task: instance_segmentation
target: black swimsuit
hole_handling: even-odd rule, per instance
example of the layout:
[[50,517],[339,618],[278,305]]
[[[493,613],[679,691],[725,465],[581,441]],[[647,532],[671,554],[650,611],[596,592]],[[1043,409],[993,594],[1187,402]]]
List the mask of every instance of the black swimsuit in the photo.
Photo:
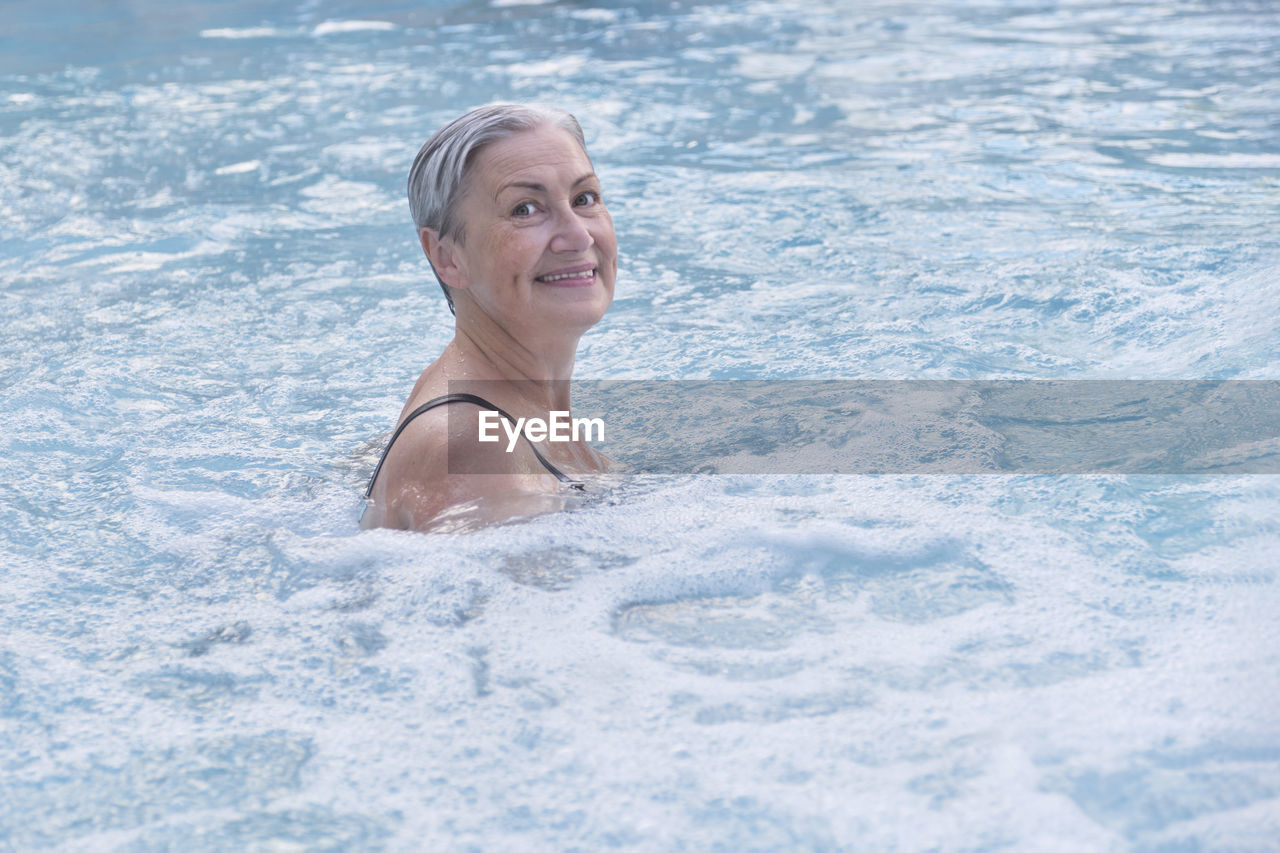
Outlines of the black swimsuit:
[[[370,497],[377,477],[394,442],[409,424],[418,416],[436,407],[456,402],[471,403],[484,409],[497,412],[504,419],[514,424],[517,420],[501,409],[477,395],[465,393],[452,393],[432,399],[413,410],[398,426],[387,445],[371,477],[364,496],[367,500]],[[584,488],[583,484],[573,480],[562,472],[541,454],[534,443],[530,441],[530,447],[538,461],[561,482],[580,490]]]

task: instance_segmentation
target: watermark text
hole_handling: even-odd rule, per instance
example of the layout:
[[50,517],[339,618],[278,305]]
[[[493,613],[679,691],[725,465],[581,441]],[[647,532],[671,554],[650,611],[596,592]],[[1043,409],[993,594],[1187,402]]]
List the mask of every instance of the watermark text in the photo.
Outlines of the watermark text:
[[489,443],[501,441],[500,426],[507,438],[506,452],[513,452],[521,435],[533,443],[548,442],[604,441],[604,421],[600,418],[573,418],[569,411],[554,410],[549,413],[548,419],[520,417],[513,423],[496,411],[484,410],[479,413],[478,430],[478,441]]

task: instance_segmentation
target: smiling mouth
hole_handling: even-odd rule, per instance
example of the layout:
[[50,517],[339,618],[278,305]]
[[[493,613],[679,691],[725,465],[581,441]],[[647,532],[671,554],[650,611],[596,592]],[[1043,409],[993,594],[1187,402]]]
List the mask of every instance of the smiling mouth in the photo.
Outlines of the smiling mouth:
[[534,280],[545,283],[554,283],[563,282],[568,283],[585,282],[594,279],[596,268],[590,268],[583,270],[539,276]]

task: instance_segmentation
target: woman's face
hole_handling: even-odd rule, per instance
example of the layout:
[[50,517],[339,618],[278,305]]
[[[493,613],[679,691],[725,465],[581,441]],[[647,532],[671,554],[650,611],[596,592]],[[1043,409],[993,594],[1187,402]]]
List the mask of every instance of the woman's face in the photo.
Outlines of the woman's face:
[[617,265],[617,246],[612,221],[602,199],[600,184],[585,153],[571,133],[552,125],[544,125],[487,145],[477,153],[468,175],[466,192],[460,205],[463,239],[453,244],[457,282],[485,313],[508,324],[530,324],[530,328],[584,330],[599,321],[612,301]]

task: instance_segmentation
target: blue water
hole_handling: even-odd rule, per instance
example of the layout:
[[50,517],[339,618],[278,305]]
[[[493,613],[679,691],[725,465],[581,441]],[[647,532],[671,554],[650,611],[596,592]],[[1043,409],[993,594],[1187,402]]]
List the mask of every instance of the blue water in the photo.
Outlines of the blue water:
[[1280,21],[1271,2],[502,3],[85,3],[17,0],[0,6],[0,843],[20,849],[931,849],[1270,850],[1280,836],[1280,484],[1274,476],[636,477],[574,511],[455,537],[357,531],[360,489],[415,377],[451,336],[448,312],[415,245],[401,188],[413,152],[434,127],[474,105],[495,99],[557,102],[581,117],[621,238],[618,302],[581,348],[577,375],[589,378],[1280,378]]

